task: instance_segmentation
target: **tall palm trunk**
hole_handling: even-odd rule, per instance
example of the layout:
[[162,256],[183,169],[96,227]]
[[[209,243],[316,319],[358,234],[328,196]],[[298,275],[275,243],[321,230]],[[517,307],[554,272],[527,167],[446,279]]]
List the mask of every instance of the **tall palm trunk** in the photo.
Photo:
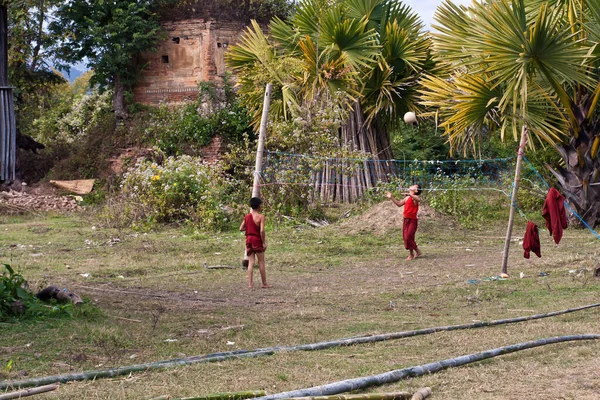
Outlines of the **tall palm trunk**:
[[331,201],[344,202],[352,202],[362,197],[367,189],[374,187],[380,182],[387,182],[390,176],[397,174],[392,161],[393,155],[390,144],[389,132],[387,128],[376,123],[367,124],[364,117],[360,103],[357,101],[346,122],[340,129],[340,142],[343,147],[366,155],[367,159],[360,165],[353,164],[352,161],[343,160],[327,163],[323,176],[330,177],[322,181],[329,186],[326,190],[317,184],[315,186],[315,194],[323,198],[327,198]]
[[594,117],[586,119],[592,110],[590,109],[592,101],[587,91],[582,90],[577,97],[579,103],[575,113],[579,127],[579,132],[576,136],[572,131],[568,142],[558,145],[558,150],[564,162],[564,166],[559,166],[555,169],[549,168],[558,181],[568,202],[587,224],[593,228],[600,225],[600,118]]

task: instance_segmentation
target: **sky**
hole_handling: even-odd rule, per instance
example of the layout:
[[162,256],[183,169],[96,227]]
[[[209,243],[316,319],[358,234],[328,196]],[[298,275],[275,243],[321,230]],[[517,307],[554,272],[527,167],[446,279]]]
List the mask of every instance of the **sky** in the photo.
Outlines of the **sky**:
[[[433,16],[437,7],[442,3],[442,0],[400,0],[405,4],[411,7],[412,10],[419,15],[422,21],[423,21],[428,29],[434,21]],[[471,3],[471,0],[451,0],[455,4],[462,4],[467,5]]]

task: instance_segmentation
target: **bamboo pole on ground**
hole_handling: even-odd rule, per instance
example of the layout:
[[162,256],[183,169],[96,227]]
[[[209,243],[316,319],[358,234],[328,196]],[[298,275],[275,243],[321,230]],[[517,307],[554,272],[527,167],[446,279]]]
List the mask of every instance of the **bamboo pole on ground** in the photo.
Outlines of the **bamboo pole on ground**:
[[58,389],[59,385],[58,383],[54,384],[28,389],[22,390],[15,392],[0,394],[0,400],[19,399],[21,398],[52,391]]
[[508,225],[505,242],[501,269],[501,273],[507,274],[507,268],[508,254],[512,232],[517,198],[522,160],[524,152],[524,148],[527,142],[527,126],[523,124],[517,156],[514,181],[511,199],[511,204]]
[[257,390],[255,391],[246,391],[226,393],[216,393],[203,396],[199,396],[180,398],[173,398],[167,395],[165,396],[160,396],[149,400],[237,400],[248,399],[257,397],[264,396],[265,392],[262,390]]
[[411,398],[411,400],[423,400],[430,396],[432,392],[431,388],[427,387],[426,387],[418,389]]
[[325,396],[365,389],[371,387],[394,383],[407,378],[412,378],[434,373],[452,367],[456,367],[523,350],[561,342],[587,340],[600,340],[600,334],[588,334],[586,335],[573,335],[548,338],[506,346],[430,363],[391,371],[376,375],[356,378],[335,382],[319,386],[274,394],[257,398],[262,400],[287,399],[302,396]]
[[320,396],[298,397],[290,398],[287,400],[411,400],[413,396],[413,393],[407,392],[395,392],[393,393],[376,393],[354,394],[342,394],[327,396]]
[[338,347],[392,340],[434,333],[438,332],[480,328],[527,321],[551,317],[593,308],[600,307],[599,303],[548,313],[501,320],[483,321],[468,324],[445,326],[377,335],[368,335],[294,346],[282,346],[251,350],[240,350],[188,357],[100,370],[95,370],[59,375],[0,382],[0,391],[10,388],[38,386],[60,382],[64,383],[72,381],[79,381],[126,375],[130,373],[189,365],[198,363],[219,362],[232,359],[251,358],[272,355],[278,352],[307,351],[314,351]]

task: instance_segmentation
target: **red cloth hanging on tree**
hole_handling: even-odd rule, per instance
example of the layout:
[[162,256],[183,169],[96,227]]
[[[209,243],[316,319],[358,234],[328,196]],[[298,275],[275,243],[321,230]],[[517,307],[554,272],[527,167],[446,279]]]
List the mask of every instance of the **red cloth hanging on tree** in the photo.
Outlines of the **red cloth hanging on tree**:
[[559,244],[563,233],[563,229],[566,229],[568,225],[564,205],[564,197],[553,187],[549,189],[543,208],[542,215],[546,221],[546,226],[553,238],[556,244]]

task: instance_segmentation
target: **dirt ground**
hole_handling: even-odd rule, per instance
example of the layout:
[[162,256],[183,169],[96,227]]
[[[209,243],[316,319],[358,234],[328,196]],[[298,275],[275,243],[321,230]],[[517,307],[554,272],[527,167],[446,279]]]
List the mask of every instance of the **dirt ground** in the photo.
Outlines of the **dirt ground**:
[[[235,233],[195,236],[177,229],[146,233],[105,230],[77,220],[32,220],[1,224],[0,254],[23,268],[35,281],[71,288],[103,311],[103,318],[60,326],[47,325],[45,331],[35,333],[10,325],[1,334],[0,360],[12,359],[28,377],[120,366],[216,352],[310,343],[341,338],[492,320],[549,312],[599,302],[600,281],[591,272],[600,262],[600,245],[590,232],[568,228],[559,247],[552,244],[547,233],[542,231],[542,258],[524,259],[520,245],[525,221],[517,221],[511,243],[508,280],[497,280],[506,229],[504,221],[492,222],[478,230],[464,230],[451,219],[422,205],[417,239],[424,257],[408,262],[401,240],[402,211],[389,202],[379,203],[360,215],[319,229],[306,226],[282,227],[268,231],[267,273],[273,288],[247,290],[246,273],[239,267],[244,238]],[[259,358],[224,361],[61,385],[58,391],[38,396],[42,399],[148,399],[161,395],[180,397],[259,389],[271,394],[413,366],[541,338],[572,334],[599,333],[597,308],[559,317],[474,330],[464,330],[312,352],[286,352]],[[426,385],[433,388],[433,399],[597,399],[600,392],[600,343],[583,341],[541,347],[366,390],[370,392],[413,391]],[[218,265],[236,268],[208,269]]]

